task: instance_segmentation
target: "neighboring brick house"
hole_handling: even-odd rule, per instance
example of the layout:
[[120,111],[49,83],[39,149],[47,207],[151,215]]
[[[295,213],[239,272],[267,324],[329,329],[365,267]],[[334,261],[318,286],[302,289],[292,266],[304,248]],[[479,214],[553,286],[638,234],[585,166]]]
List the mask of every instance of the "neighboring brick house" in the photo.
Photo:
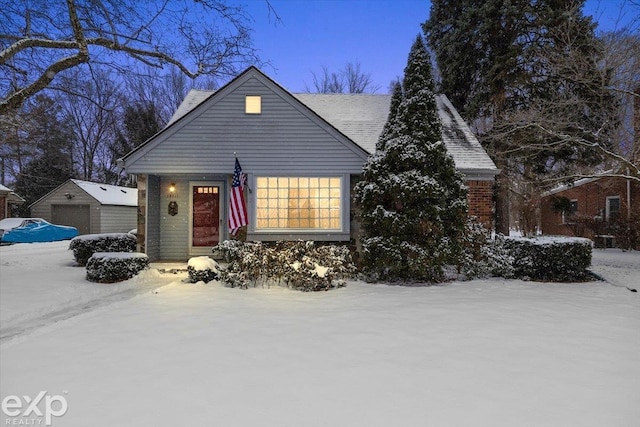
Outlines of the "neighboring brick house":
[[25,200],[14,192],[9,188],[5,186],[0,184],[0,220],[5,218],[12,217],[11,206],[14,204],[21,204],[25,202]]
[[[139,193],[138,235],[140,248],[153,260],[176,260],[211,253],[211,246],[228,237],[227,215],[231,178],[236,154],[247,176],[248,240],[266,241],[299,239],[323,241],[351,241],[358,237],[358,220],[352,204],[351,192],[369,155],[375,151],[375,146],[389,113],[391,95],[353,94],[292,94],[255,67],[250,67],[216,92],[192,90],[163,130],[120,160],[121,166],[137,177]],[[436,101],[443,128],[443,140],[458,169],[465,175],[469,188],[470,213],[491,227],[493,216],[492,194],[495,176],[500,172],[445,95],[437,95]]]
[[634,180],[617,177],[597,177],[580,179],[571,185],[565,185],[544,194],[541,200],[540,219],[540,227],[543,234],[587,237],[596,240],[597,244],[614,245],[615,225],[635,220],[640,214],[640,183]]

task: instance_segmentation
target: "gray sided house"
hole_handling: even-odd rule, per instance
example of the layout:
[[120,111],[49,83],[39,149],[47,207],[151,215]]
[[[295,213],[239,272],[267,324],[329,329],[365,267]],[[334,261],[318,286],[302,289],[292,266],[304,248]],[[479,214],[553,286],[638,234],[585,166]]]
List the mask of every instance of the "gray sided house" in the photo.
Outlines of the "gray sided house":
[[[265,241],[306,239],[320,241],[348,241],[357,237],[357,222],[352,211],[351,192],[367,158],[375,149],[375,144],[389,113],[390,95],[292,94],[253,66],[217,91],[191,91],[165,128],[122,159],[121,164],[127,172],[137,176],[139,195],[138,235],[140,248],[153,260],[183,260],[196,255],[211,254],[211,246],[228,237],[228,202],[236,155],[247,177],[246,197],[248,213],[247,240]],[[491,199],[496,167],[446,97],[439,95],[437,101],[443,127],[443,138],[459,169],[466,175],[470,190],[471,213],[490,224],[492,212]]]
[[122,187],[79,180],[70,179],[35,202],[30,206],[32,216],[42,218],[52,223],[77,227],[80,234],[90,234],[120,232],[127,232],[137,227],[138,190],[134,188]]

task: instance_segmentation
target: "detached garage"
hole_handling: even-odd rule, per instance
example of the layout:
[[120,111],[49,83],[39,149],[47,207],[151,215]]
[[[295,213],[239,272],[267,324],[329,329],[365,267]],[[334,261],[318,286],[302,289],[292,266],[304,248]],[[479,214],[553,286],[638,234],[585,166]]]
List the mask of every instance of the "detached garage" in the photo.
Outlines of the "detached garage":
[[31,205],[31,216],[41,218],[53,223],[77,227],[80,234],[88,234],[122,232],[127,232],[137,227],[137,208],[138,202],[137,189],[71,179],[61,185]]

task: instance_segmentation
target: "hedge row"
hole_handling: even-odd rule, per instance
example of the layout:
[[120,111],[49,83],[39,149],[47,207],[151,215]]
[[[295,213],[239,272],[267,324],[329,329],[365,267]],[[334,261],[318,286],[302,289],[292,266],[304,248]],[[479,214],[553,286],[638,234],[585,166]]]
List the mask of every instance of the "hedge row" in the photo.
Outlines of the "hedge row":
[[311,241],[282,241],[272,244],[257,242],[225,241],[213,248],[214,253],[221,253],[229,264],[219,272],[219,280],[229,287],[247,288],[251,286],[260,286],[282,285],[294,289],[305,291],[314,291],[327,290],[344,286],[346,278],[354,277],[356,269],[351,259],[351,254],[348,248],[344,246],[328,245],[317,245]]
[[83,235],[73,238],[70,243],[69,248],[73,253],[75,261],[81,266],[85,266],[93,254],[97,252],[132,252],[136,250],[136,238],[133,234],[127,233],[106,233],[104,234],[93,234]]
[[102,283],[112,283],[127,280],[138,274],[142,270],[148,268],[150,262],[146,254],[134,252],[95,252],[89,259],[86,266],[87,272],[86,276],[87,280]]
[[514,277],[526,280],[561,282],[582,281],[589,280],[591,276],[587,270],[591,263],[593,241],[583,238],[547,236],[532,238],[516,238],[512,237],[504,239],[504,245],[513,258]]

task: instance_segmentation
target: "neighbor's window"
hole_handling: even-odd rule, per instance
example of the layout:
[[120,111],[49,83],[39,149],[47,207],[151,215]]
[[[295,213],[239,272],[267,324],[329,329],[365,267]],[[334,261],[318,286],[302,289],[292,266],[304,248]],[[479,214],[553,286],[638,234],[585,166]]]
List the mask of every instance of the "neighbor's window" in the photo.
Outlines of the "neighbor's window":
[[575,199],[570,201],[570,206],[569,211],[562,211],[562,223],[565,224],[571,223],[572,218],[577,214],[578,208],[578,200],[575,200]]
[[620,212],[620,196],[614,196],[612,197],[607,197],[606,202],[606,220],[614,220],[619,218]]
[[259,96],[246,96],[245,101],[245,113],[248,114],[261,114],[261,96],[257,95]]
[[340,230],[342,222],[342,179],[338,177],[257,177],[256,186],[256,213],[256,230],[270,229],[290,230],[336,230]]

